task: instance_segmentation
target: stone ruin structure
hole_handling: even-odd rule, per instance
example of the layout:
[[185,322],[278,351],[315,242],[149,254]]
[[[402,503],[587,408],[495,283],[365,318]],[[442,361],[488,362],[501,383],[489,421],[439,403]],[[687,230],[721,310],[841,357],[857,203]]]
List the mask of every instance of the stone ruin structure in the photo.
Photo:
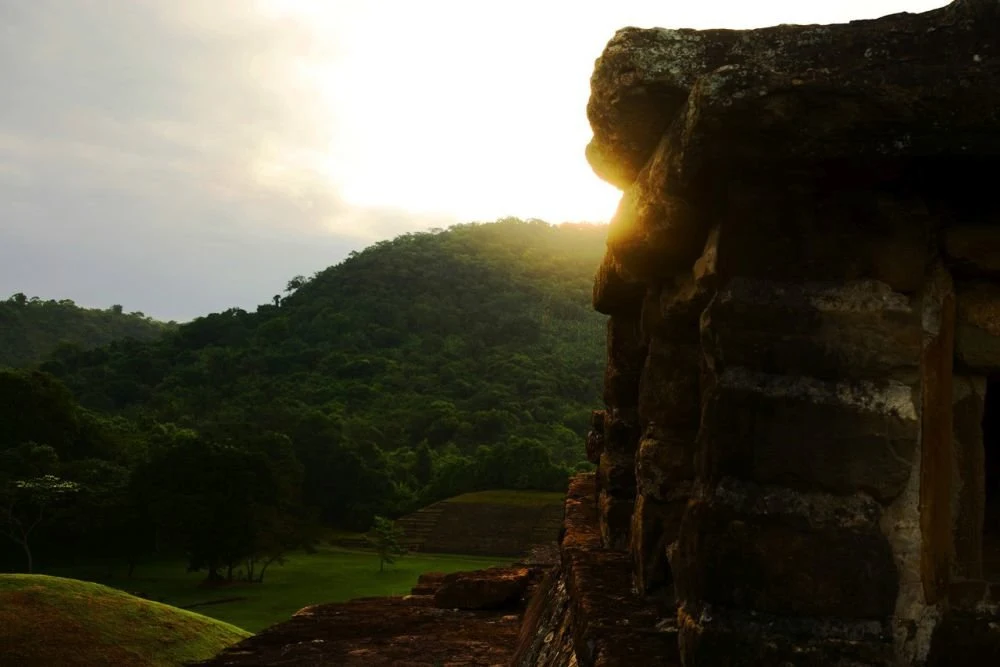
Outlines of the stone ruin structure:
[[529,608],[515,665],[849,666],[1000,665],[1000,197],[1000,0],[958,0],[939,10],[829,26],[784,26],[749,31],[620,29],[596,63],[588,112],[594,133],[586,155],[597,174],[623,191],[594,289],[594,307],[609,316],[605,410],[597,413],[587,447],[597,476],[575,478],[567,502],[561,564]]
[[575,477],[567,494],[558,564],[423,578],[411,596],[316,606],[225,651],[207,665],[512,665],[516,667],[985,667],[1000,665],[1000,200],[993,191],[1000,187],[1000,0],[956,0],[940,10],[830,26],[781,26],[753,31],[622,29],[596,62],[588,114],[595,134],[586,154],[596,172],[625,193],[609,229],[608,250],[595,282],[594,306],[609,317],[604,410],[596,412],[586,449],[598,472]]

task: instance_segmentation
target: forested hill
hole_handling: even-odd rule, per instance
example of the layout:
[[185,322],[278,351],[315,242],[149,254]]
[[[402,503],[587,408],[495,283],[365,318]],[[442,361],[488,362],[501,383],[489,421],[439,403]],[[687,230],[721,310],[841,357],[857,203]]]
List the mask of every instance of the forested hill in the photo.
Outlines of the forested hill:
[[172,326],[148,318],[142,312],[125,313],[119,304],[105,310],[82,308],[70,300],[44,300],[19,293],[0,303],[0,366],[24,367],[39,362],[61,345],[72,345],[87,349],[106,345],[116,339],[133,338],[145,341],[155,339]]
[[121,341],[87,352],[64,350],[41,366],[64,381],[85,407],[146,421],[167,422],[208,434],[238,427],[287,435],[304,470],[304,498],[337,523],[346,509],[361,517],[477,488],[561,488],[570,469],[585,466],[582,443],[590,409],[599,402],[604,356],[603,317],[591,310],[591,281],[604,249],[605,227],[586,225],[552,225],[508,219],[494,223],[460,225],[444,231],[412,234],[376,244],[309,278],[293,277],[283,295],[251,312],[235,309],[197,319],[152,342]]

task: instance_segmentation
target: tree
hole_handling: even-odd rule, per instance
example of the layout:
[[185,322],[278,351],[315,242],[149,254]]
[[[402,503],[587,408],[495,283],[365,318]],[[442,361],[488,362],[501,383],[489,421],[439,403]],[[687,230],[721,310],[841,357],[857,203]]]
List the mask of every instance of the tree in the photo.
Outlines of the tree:
[[285,293],[291,293],[297,290],[307,283],[307,279],[303,275],[298,275],[289,280],[285,289]]
[[369,537],[370,542],[377,552],[380,563],[380,572],[383,572],[386,564],[392,565],[397,557],[406,554],[405,549],[400,543],[403,537],[403,532],[391,520],[381,516],[375,516],[373,527],[374,535]]
[[152,446],[150,457],[137,471],[133,481],[161,535],[186,553],[189,571],[206,571],[209,581],[232,580],[235,565],[246,562],[261,563],[277,562],[286,550],[304,545],[307,522],[303,521],[300,497],[302,470],[287,436],[270,432],[256,433],[254,429],[236,424],[218,424],[202,433],[181,429],[164,429]]
[[45,475],[41,477],[25,480],[15,480],[7,485],[3,492],[3,502],[0,511],[0,524],[8,538],[21,547],[26,557],[26,567],[29,574],[33,572],[34,562],[30,541],[33,534],[46,517],[46,510],[69,495],[79,491],[79,485],[52,475]]
[[416,451],[416,456],[414,465],[413,474],[417,481],[421,486],[425,486],[430,483],[433,473],[433,461],[430,448],[425,440],[421,442]]

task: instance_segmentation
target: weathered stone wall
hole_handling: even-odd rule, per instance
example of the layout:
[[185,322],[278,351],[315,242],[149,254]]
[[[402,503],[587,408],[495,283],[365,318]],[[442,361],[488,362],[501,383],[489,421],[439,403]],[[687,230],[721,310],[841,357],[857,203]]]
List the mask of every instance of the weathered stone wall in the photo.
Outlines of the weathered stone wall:
[[969,627],[985,650],[1000,650],[987,631],[995,607],[988,584],[968,584],[983,577],[985,486],[982,420],[988,376],[1000,371],[1000,204],[992,194],[1000,171],[1000,1],[960,0],[938,11],[835,26],[784,26],[754,31],[620,30],[596,64],[588,113],[595,134],[587,153],[595,172],[625,192],[609,230],[608,251],[595,281],[594,306],[609,316],[605,411],[596,413],[587,452],[598,467],[594,499],[603,550],[628,550],[635,589],[657,603],[676,598],[681,654],[687,667],[727,665],[918,665],[939,660]]

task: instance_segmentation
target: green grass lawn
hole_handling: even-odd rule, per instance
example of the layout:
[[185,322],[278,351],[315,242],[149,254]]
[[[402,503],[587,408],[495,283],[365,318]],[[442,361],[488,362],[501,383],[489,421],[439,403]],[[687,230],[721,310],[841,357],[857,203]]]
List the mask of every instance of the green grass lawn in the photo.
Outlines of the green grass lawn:
[[551,505],[563,505],[565,498],[565,493],[561,492],[531,491],[493,490],[463,494],[449,499],[445,502],[465,504],[489,504],[503,506],[530,507],[541,507]]
[[103,667],[109,665],[128,665],[136,667],[173,667],[207,659],[249,635],[241,629],[198,614],[138,598],[108,587],[82,581],[39,575],[0,574],[0,664],[22,667]]
[[196,607],[193,611],[254,632],[287,619],[295,612],[308,605],[343,601],[360,597],[407,594],[422,573],[430,571],[451,572],[509,564],[511,559],[429,554],[411,554],[403,557],[380,573],[378,558],[374,553],[323,547],[314,554],[293,553],[284,566],[272,565],[268,570],[263,584],[237,584],[223,587],[201,588],[205,573],[186,573],[183,562],[175,561],[138,566],[130,580],[124,567],[112,571],[110,578],[106,567],[52,568],[48,574],[97,582],[127,591],[144,593],[154,600],[181,607],[202,602],[237,597],[246,598],[239,601]]

